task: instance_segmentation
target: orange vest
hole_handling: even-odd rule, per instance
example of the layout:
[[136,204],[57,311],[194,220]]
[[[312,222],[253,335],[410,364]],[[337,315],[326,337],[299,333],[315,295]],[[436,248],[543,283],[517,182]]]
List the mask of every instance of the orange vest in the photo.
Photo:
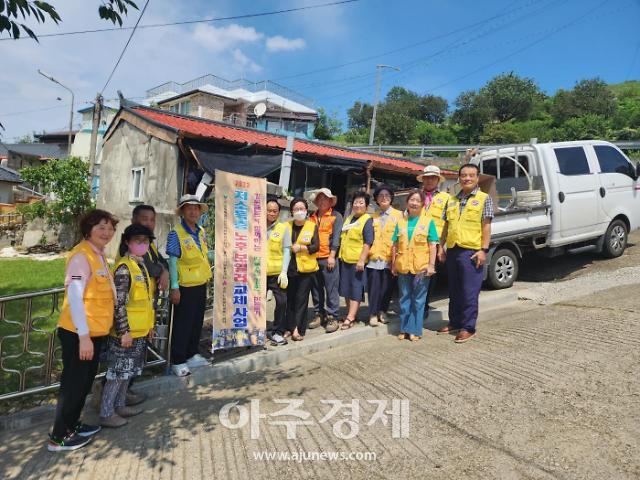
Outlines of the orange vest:
[[[104,265],[100,257],[85,239],[72,250],[67,258],[67,264],[75,254],[84,254],[91,268],[91,276],[85,287],[83,299],[87,322],[91,336],[102,336],[108,334],[113,324],[114,308],[114,292],[111,273]],[[66,291],[58,325],[58,327],[73,332],[77,331],[72,321],[70,308]]]
[[316,255],[318,259],[328,258],[330,254],[330,237],[332,233],[334,224],[336,217],[333,213],[333,209],[331,207],[322,217],[318,218],[318,212],[314,213],[310,218],[318,227],[319,243],[319,250]]

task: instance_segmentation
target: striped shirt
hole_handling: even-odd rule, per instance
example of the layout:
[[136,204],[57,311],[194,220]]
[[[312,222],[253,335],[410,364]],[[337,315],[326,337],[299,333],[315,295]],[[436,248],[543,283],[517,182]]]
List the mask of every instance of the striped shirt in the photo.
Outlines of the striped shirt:
[[[181,257],[181,252],[180,241],[177,234],[176,230],[171,230],[168,235],[167,240],[166,252],[168,256],[179,258]],[[199,230],[199,226],[195,232],[187,225],[183,218],[181,218],[181,225],[189,235],[193,238],[197,245],[200,250],[203,250],[200,243]]]

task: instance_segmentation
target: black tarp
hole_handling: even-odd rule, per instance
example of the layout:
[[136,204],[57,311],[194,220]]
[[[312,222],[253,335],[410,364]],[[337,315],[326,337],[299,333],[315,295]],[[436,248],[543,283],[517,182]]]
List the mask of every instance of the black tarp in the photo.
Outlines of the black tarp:
[[[260,151],[254,146],[245,147],[233,150],[228,147],[197,140],[185,140],[184,144],[191,150],[204,170],[212,175],[216,169],[234,173],[262,178],[279,169],[282,161],[282,151],[275,150],[271,152]],[[301,156],[296,154],[292,161],[303,163],[309,167],[337,171],[344,173],[361,172],[367,167],[367,161],[329,157],[316,157],[308,155]]]

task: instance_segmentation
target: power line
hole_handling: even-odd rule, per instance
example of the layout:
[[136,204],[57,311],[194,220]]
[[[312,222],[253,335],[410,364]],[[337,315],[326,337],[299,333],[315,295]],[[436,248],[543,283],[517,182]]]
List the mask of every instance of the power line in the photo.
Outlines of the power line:
[[529,1],[526,5],[506,10],[501,13],[492,16],[446,33],[434,36],[418,42],[400,47],[378,54],[347,62],[310,71],[281,77],[272,80],[278,81],[301,77],[324,72],[349,66],[368,61],[413,48],[444,38],[496,19],[510,14],[516,11],[526,8],[531,5],[542,2],[542,0]]
[[136,23],[133,28],[129,37],[122,51],[105,84],[101,91],[101,95],[104,92],[112,78],[124,55],[130,43],[138,25],[144,14],[146,10],[150,0],[147,0]]
[[[243,19],[276,15],[285,13],[289,13],[352,3],[360,1],[361,0],[341,0],[328,3],[318,4],[286,9],[223,17],[217,17],[167,23],[149,24],[131,27],[116,27],[55,33],[38,35],[38,39],[48,37],[54,37],[105,32],[112,31],[116,31],[135,30],[136,27],[140,29],[156,28],[203,23],[207,23]],[[23,40],[31,37],[20,37],[16,39],[10,37],[8,38],[0,38],[0,41],[15,40]]]
[[21,115],[46,111],[62,108],[69,108],[70,104],[66,104],[68,105],[58,105],[50,107],[31,110],[16,112],[12,112],[4,114],[0,113],[0,117],[4,117]]

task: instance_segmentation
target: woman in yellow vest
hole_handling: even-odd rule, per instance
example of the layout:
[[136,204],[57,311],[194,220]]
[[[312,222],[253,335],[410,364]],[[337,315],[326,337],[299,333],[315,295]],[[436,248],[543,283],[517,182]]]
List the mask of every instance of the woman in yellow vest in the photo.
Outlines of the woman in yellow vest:
[[268,333],[273,346],[288,344],[284,334],[286,330],[286,316],[287,304],[288,268],[290,261],[291,239],[291,229],[288,222],[280,222],[279,219],[281,207],[276,197],[268,197],[266,206],[267,210],[267,233],[268,237],[267,260],[267,290],[271,291],[276,303],[272,330]]
[[208,361],[198,353],[201,332],[204,319],[208,282],[212,277],[210,262],[214,253],[208,250],[204,228],[197,223],[209,207],[195,195],[186,194],[181,197],[176,213],[181,217],[172,231],[168,233],[166,251],[169,256],[170,286],[170,297],[174,307],[171,350],[172,371],[177,376],[185,376],[191,374],[190,369],[207,365]]
[[397,223],[402,217],[402,212],[391,206],[394,196],[393,190],[388,185],[379,185],[374,192],[374,199],[381,210],[373,215],[374,237],[374,242],[370,250],[366,273],[367,277],[369,312],[369,326],[377,327],[379,322],[384,324],[388,323],[386,316],[390,301],[393,281],[390,270],[392,245],[392,237]]
[[392,273],[398,277],[401,326],[398,338],[402,340],[408,337],[412,341],[418,341],[422,335],[425,302],[428,289],[429,279],[435,272],[435,264],[437,253],[436,245],[439,240],[434,222],[429,216],[423,214],[424,199],[420,190],[413,190],[407,198],[407,216],[398,222],[396,229],[392,238],[394,245],[392,252]]
[[345,330],[351,328],[356,321],[356,317],[360,304],[364,299],[366,280],[366,264],[371,246],[374,242],[374,232],[373,221],[366,211],[369,205],[370,197],[366,192],[360,191],[354,194],[352,198],[352,213],[343,223],[339,256],[340,262],[340,275],[339,290],[340,296],[344,297],[348,308],[348,312],[340,329]]
[[84,238],[70,253],[67,259],[65,275],[65,295],[57,331],[62,350],[62,370],[56,415],[48,446],[48,451],[61,451],[74,450],[87,444],[100,427],[80,423],[80,416],[97,371],[100,352],[113,323],[114,303],[114,290],[113,281],[105,258],[104,249],[114,235],[118,220],[105,210],[92,210],[80,220],[80,230]]
[[107,343],[107,363],[106,382],[103,389],[100,413],[102,426],[114,428],[120,427],[128,423],[126,418],[140,414],[142,409],[132,406],[126,406],[126,395],[129,382],[132,378],[141,374],[144,363],[148,337],[154,325],[155,317],[153,305],[154,295],[151,276],[145,265],[144,257],[149,250],[151,241],[155,238],[151,230],[141,224],[132,224],[125,229],[121,241],[120,250],[124,254],[115,265],[114,278],[116,293],[116,301],[114,315],[114,325]]
[[317,227],[314,222],[307,219],[308,211],[308,204],[303,198],[297,197],[290,202],[290,212],[293,218],[289,225],[292,243],[291,251],[294,255],[294,261],[290,261],[288,268],[289,283],[287,289],[287,314],[286,318],[287,328],[284,335],[286,337],[290,336],[295,341],[300,341],[304,339],[308,322],[307,310],[314,272],[318,271],[317,254],[319,247],[319,239]]

